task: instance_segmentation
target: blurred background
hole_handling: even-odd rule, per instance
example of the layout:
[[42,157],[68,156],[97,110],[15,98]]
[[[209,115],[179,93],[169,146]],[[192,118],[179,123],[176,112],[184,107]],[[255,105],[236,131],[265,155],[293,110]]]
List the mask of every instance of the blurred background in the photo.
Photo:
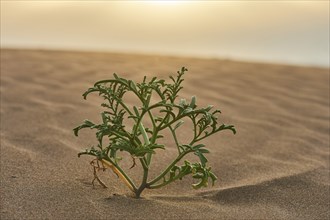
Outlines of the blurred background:
[[279,63],[325,67],[329,67],[329,1],[183,1],[17,1],[1,1],[1,48],[23,48],[98,51],[167,55],[214,58]]

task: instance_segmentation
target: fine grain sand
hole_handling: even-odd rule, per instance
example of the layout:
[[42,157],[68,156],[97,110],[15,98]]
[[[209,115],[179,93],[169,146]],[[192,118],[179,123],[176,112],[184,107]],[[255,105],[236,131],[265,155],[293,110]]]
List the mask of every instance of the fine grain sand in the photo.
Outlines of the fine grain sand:
[[[228,60],[183,58],[121,54],[2,49],[1,55],[1,219],[227,219],[329,219],[329,79],[329,69],[283,65],[236,62]],[[214,186],[195,191],[190,185],[193,181],[190,176],[157,190],[145,190],[142,199],[133,199],[128,190],[110,170],[99,174],[109,188],[104,189],[97,183],[94,189],[91,183],[93,176],[89,162],[92,158],[87,156],[78,158],[77,153],[96,142],[94,133],[89,130],[82,131],[80,137],[74,137],[72,129],[87,118],[96,121],[100,120],[100,100],[96,95],[85,101],[81,94],[97,80],[111,78],[114,71],[121,76],[140,81],[144,75],[165,78],[179,70],[183,66],[189,68],[181,95],[187,99],[196,94],[198,106],[214,105],[222,110],[221,122],[235,124],[238,133],[222,132],[204,141],[211,153],[207,156],[214,172],[220,178]],[[167,138],[167,151],[160,150],[154,158],[151,175],[156,175],[176,154],[173,139]],[[135,181],[141,177],[141,167],[138,166],[128,171]],[[179,138],[185,139],[191,133],[190,129],[180,130]],[[122,160],[123,166],[129,169],[132,160]],[[199,160],[192,155],[189,160]]]

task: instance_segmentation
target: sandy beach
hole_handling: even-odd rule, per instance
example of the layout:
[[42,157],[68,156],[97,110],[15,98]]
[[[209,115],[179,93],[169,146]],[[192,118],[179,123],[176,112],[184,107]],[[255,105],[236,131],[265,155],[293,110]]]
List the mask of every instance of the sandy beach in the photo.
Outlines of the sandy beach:
[[[329,69],[324,68],[242,62],[227,60],[187,58],[129,54],[1,49],[1,206],[0,219],[326,219],[330,219],[329,128]],[[96,96],[84,101],[81,95],[98,80],[112,78],[113,73],[140,82],[144,75],[167,79],[183,66],[188,68],[180,97],[189,99],[194,94],[197,98],[197,105],[202,107],[211,104],[222,110],[221,122],[236,125],[237,135],[227,132],[219,133],[203,141],[211,152],[207,156],[212,170],[219,178],[214,187],[210,186],[197,191],[192,188],[193,179],[189,176],[157,190],[144,190],[141,199],[134,199],[119,179],[110,171],[100,172],[100,177],[107,185],[106,190],[97,184],[92,188],[93,172],[89,163],[93,158],[88,156],[77,158],[78,153],[96,142],[95,133],[85,129],[77,139],[71,130],[85,119],[100,121],[100,99]],[[167,151],[160,150],[155,156],[151,176],[154,176],[168,164],[177,152],[172,139],[166,139]],[[122,160],[123,165],[137,182],[141,177],[141,166],[129,170],[132,160]],[[190,134],[190,130],[183,130],[178,137],[183,138]],[[198,161],[197,157],[193,155],[188,159]]]

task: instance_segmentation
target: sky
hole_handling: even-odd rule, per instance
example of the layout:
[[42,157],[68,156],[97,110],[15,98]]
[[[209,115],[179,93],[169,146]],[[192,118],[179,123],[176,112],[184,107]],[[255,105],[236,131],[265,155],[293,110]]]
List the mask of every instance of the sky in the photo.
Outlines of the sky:
[[183,1],[39,1],[12,1],[1,0],[1,48],[25,48],[100,51],[152,54],[214,58],[264,62],[284,63],[301,65],[329,67],[329,1]]

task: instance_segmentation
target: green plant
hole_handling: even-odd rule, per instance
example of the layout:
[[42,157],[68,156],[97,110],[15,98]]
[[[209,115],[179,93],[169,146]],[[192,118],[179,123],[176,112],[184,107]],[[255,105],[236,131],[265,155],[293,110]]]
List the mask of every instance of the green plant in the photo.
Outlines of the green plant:
[[[113,79],[98,81],[83,94],[84,100],[90,93],[97,92],[99,96],[103,97],[105,101],[102,105],[107,110],[101,113],[102,119],[102,123],[96,124],[86,119],[80,126],[73,129],[76,136],[78,136],[78,130],[85,128],[95,129],[98,144],[85,151],[78,154],[78,156],[86,154],[96,157],[91,163],[94,168],[94,180],[96,180],[105,187],[105,185],[96,175],[96,170],[110,168],[115,172],[138,198],[144,189],[155,189],[166,185],[189,174],[199,181],[191,186],[196,189],[208,185],[209,178],[214,183],[217,178],[211,170],[211,167],[207,167],[207,159],[204,154],[209,153],[204,144],[198,143],[203,139],[223,130],[231,130],[235,135],[236,131],[233,125],[218,124],[217,119],[220,110],[212,110],[213,106],[208,106],[204,108],[197,108],[196,99],[193,95],[189,103],[184,99],[176,102],[179,92],[182,88],[183,76],[187,69],[183,67],[177,74],[176,78],[170,76],[172,83],[167,83],[163,80],[155,77],[148,82],[146,76],[140,84],[120,77],[115,74]],[[165,149],[164,145],[160,144],[160,140],[164,137],[161,133],[164,129],[168,129],[172,135],[178,152],[176,159],[171,163],[155,178],[148,180],[148,174],[151,166],[152,156],[156,151]],[[125,151],[130,154],[134,162],[132,167],[135,166],[135,159],[139,160],[143,169],[143,174],[142,183],[138,187],[134,182],[126,173],[120,165],[120,159],[117,155],[118,151]],[[177,138],[177,129],[184,123],[183,118],[191,119],[193,127],[193,136],[191,142],[182,145]],[[123,98],[126,93],[130,93],[137,97],[142,106],[128,106],[125,102]],[[192,152],[199,158],[200,162],[196,163],[192,163],[186,160],[182,165],[177,165],[183,157]],[[143,126],[142,121],[146,118],[152,122],[150,128]],[[134,124],[130,132],[125,125],[128,119]],[[151,98],[156,95],[159,100],[158,102],[151,102]],[[104,144],[103,139],[108,138],[108,144]]]

